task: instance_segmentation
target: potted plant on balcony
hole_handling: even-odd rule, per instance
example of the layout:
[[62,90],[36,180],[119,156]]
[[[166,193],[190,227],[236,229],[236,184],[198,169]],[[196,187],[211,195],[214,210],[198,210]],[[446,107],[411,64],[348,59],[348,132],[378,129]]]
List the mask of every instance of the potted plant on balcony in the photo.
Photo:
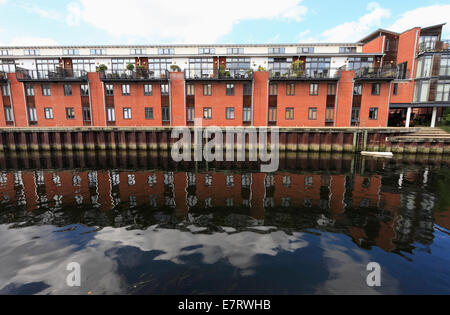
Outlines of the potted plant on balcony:
[[100,64],[96,69],[97,72],[100,73],[100,77],[105,77],[105,73],[107,70],[108,69],[106,65],[104,64]]
[[171,65],[170,68],[172,72],[181,72],[181,68],[177,65]]
[[297,60],[293,62],[291,68],[291,75],[295,77],[299,77],[303,75],[304,73],[304,69],[303,64],[304,66],[304,61],[300,60]]
[[264,72],[267,71],[266,68],[265,68],[260,65],[259,67],[258,65],[258,70],[256,71],[260,72]]
[[136,65],[136,73],[139,78],[145,78],[147,73],[147,69],[146,67],[142,65],[138,65],[137,67]]

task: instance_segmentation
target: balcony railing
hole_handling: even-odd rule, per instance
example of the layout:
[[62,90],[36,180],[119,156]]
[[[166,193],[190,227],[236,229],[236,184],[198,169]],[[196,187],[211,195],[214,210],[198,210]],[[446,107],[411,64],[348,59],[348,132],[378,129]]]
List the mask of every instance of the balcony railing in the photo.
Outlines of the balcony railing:
[[23,82],[41,81],[58,82],[71,82],[69,81],[78,82],[84,82],[88,79],[86,71],[80,70],[74,70],[58,68],[53,71],[47,70],[29,70],[16,67],[16,72],[17,80]]
[[164,81],[169,79],[169,73],[167,70],[157,71],[143,69],[132,70],[111,70],[103,71],[99,72],[100,80],[105,81],[160,81]]
[[6,72],[0,72],[0,81],[1,81],[3,82],[8,80],[8,77]]
[[244,81],[249,80],[253,80],[253,70],[249,69],[211,69],[207,70],[203,69],[201,70],[185,70],[185,79],[188,80],[240,80]]
[[362,68],[358,70],[355,71],[355,79],[364,80],[393,80],[399,78],[399,76],[398,71],[396,67],[382,67],[380,68],[368,67],[366,68]]
[[418,53],[420,54],[426,52],[430,52],[449,51],[450,49],[450,40],[444,40],[440,41],[426,41],[419,44]]
[[268,77],[272,80],[339,80],[341,73],[341,69],[320,69],[316,70],[308,69],[295,70],[291,69],[285,70],[279,70],[281,71],[274,70],[270,71],[270,76]]

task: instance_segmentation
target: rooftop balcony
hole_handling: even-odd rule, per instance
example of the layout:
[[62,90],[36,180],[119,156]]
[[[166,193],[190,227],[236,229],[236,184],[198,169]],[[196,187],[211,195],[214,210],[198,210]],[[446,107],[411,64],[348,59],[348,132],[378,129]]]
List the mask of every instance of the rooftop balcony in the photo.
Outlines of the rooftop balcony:
[[253,70],[249,69],[212,69],[208,70],[204,69],[202,70],[185,70],[185,80],[190,80],[207,81],[211,80],[224,81],[253,81]]
[[0,72],[0,82],[6,82],[8,79],[7,73],[3,72]]
[[269,75],[269,79],[275,81],[290,81],[294,80],[303,81],[338,81],[341,76],[341,69],[323,69],[317,70],[307,69],[295,70],[291,69],[278,71],[271,70]]
[[355,71],[355,80],[364,81],[390,81],[399,78],[399,74],[396,67],[382,67],[378,68],[372,67],[366,67]]
[[77,82],[87,82],[88,78],[86,71],[78,70],[73,70],[58,68],[54,71],[46,70],[29,70],[16,67],[16,72],[17,80],[21,82]]
[[144,69],[138,69],[136,70],[111,70],[103,71],[99,72],[100,80],[104,82],[138,82],[161,81],[169,81],[169,73],[167,70],[159,71],[155,71]]
[[419,54],[421,54],[427,52],[439,52],[450,51],[450,40],[444,40],[440,41],[426,41],[419,44],[418,53]]

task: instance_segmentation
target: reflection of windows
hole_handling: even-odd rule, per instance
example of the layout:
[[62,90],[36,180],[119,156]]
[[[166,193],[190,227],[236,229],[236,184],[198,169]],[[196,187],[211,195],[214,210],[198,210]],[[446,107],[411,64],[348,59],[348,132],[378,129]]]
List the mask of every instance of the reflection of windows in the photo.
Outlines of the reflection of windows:
[[226,186],[229,187],[234,187],[234,176],[232,175],[230,175],[226,177]]
[[283,199],[282,197],[282,202],[281,206],[284,208],[286,208],[290,207],[291,203],[291,198],[289,197],[284,197]]
[[369,113],[369,120],[377,120],[378,118],[378,108],[370,108]]
[[66,84],[64,86],[64,95],[67,96],[72,96],[72,85]]
[[352,108],[351,118],[351,122],[354,123],[359,123],[360,119],[360,108]]
[[151,208],[157,208],[158,204],[157,206],[157,195],[152,194],[152,195],[149,196],[149,201],[150,199],[149,203]]
[[153,92],[153,88],[152,84],[145,84],[144,87],[144,95],[147,96],[152,96]]
[[373,83],[372,86],[372,95],[380,95],[380,84],[378,83]]
[[286,71],[291,67],[292,63],[292,58],[269,58],[268,69],[268,70],[280,75],[288,72]]
[[106,84],[105,87],[105,92],[106,96],[113,96],[114,94],[114,86],[111,84]]
[[81,84],[83,85],[80,85],[80,92],[81,96],[89,96],[89,85],[85,84]]
[[418,59],[417,68],[416,78],[428,77],[431,76],[432,64],[432,56],[426,56]]
[[321,74],[325,74],[329,73],[330,69],[331,62],[331,58],[306,58],[306,63],[305,65],[306,73],[311,76],[315,76]]
[[355,53],[357,52],[357,48],[355,47],[340,47],[339,49],[339,53]]
[[289,176],[284,176],[283,179],[283,186],[288,188],[291,187],[292,182],[292,178]]
[[53,112],[52,108],[44,108],[45,120],[46,118],[48,120],[53,119]]
[[359,96],[362,95],[362,85],[360,84],[355,84],[354,87],[353,95]]
[[436,101],[450,101],[450,81],[439,81],[437,86]]
[[309,188],[313,186],[313,181],[314,183],[313,177],[309,176],[306,176],[305,179],[305,185],[308,189]]
[[125,96],[129,96],[130,94],[130,85],[128,84],[123,84],[122,87],[122,95]]
[[439,75],[442,76],[450,76],[450,55],[442,55],[441,57],[440,70]]
[[429,85],[429,81],[416,81],[415,85],[414,94],[414,102],[424,102],[428,101]]
[[348,70],[357,70],[359,69],[373,67],[374,62],[374,58],[372,57],[354,57],[356,58],[351,57],[353,58],[348,58]]
[[126,120],[131,120],[132,118],[132,112],[131,108],[123,108],[123,118]]

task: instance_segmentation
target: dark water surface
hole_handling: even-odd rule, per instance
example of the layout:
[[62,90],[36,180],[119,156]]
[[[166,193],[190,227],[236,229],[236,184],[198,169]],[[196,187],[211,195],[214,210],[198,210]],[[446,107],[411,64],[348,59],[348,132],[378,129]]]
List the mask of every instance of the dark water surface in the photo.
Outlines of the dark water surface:
[[[257,163],[174,163],[166,156],[134,153],[124,154],[103,152],[30,155],[0,155],[0,294],[316,294],[371,294],[450,293],[450,172],[448,159],[423,156],[397,156],[394,160],[370,159],[344,155],[313,155],[297,154],[282,156],[280,172],[272,174],[261,174]],[[375,261],[382,266],[382,287],[372,289],[366,285],[367,265]],[[80,288],[69,288],[66,283],[67,265],[72,262],[80,263],[82,284]]]

